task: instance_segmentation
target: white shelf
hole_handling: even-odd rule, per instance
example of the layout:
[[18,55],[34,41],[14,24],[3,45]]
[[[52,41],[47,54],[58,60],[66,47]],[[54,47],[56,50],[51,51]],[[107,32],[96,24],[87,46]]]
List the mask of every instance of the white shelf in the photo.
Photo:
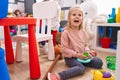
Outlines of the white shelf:
[[[92,41],[92,49],[103,51],[111,53],[116,53],[116,50],[115,49],[107,48],[102,48],[99,44],[99,31],[98,33],[99,29],[98,31],[99,27],[112,27],[116,28],[120,27],[120,23],[105,23],[101,24],[93,23],[92,26],[92,31],[93,31],[95,35],[93,40]],[[116,41],[116,43],[117,43],[117,42]]]
[[101,26],[112,27],[110,26],[115,27],[120,27],[120,23],[107,23],[99,24],[93,23],[97,26]]

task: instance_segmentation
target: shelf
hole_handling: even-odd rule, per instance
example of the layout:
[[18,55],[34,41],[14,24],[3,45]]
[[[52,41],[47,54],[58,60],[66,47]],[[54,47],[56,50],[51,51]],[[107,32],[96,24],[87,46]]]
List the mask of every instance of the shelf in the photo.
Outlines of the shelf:
[[96,24],[98,26],[107,26],[112,27],[110,26],[115,27],[113,26],[117,27],[116,26],[119,27],[120,27],[120,23],[107,23],[99,24],[93,23],[93,25]]
[[[92,26],[92,30],[94,33],[95,35],[92,41],[92,49],[95,49],[95,50],[100,50],[100,51],[108,52],[108,53],[116,53],[116,49],[112,49],[112,48],[102,48],[101,46],[99,46],[100,45],[100,42],[99,42],[100,41],[99,38],[100,38],[100,34],[99,34],[99,27],[108,27],[103,30],[107,30],[107,31],[103,31],[106,32],[105,34],[108,36],[108,37],[110,32],[109,32],[109,27],[111,27],[115,29],[112,31],[112,37],[111,38],[112,38],[112,44],[113,42],[117,44],[117,31],[120,30],[120,23],[103,23],[103,24],[97,24],[97,23],[93,23],[91,26]],[[108,31],[108,32],[107,32]]]

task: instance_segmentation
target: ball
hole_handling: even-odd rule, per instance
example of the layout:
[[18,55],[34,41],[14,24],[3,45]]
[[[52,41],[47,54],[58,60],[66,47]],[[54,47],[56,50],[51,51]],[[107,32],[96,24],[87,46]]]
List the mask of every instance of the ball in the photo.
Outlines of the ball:
[[103,72],[103,78],[110,78],[111,77],[111,73],[109,72],[105,72],[107,71]]

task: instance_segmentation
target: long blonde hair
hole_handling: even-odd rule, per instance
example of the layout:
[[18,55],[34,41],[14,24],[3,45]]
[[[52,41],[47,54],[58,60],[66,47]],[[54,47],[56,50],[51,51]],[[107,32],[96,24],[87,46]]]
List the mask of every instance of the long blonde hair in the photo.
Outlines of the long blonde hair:
[[[70,16],[71,16],[72,11],[76,9],[76,8],[82,11],[83,12],[83,11],[80,7],[79,5],[75,5],[73,6],[69,9],[67,21],[68,21],[66,25],[65,29],[67,29],[71,28]],[[80,26],[79,24],[79,29],[83,29],[83,20]],[[83,14],[84,13],[82,13],[82,14]]]

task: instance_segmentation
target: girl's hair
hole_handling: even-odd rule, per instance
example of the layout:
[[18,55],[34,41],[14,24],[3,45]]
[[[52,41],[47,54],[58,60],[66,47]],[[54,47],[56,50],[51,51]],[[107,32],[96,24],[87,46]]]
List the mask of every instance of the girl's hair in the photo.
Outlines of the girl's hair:
[[[68,16],[67,20],[68,22],[67,22],[65,29],[68,29],[71,28],[71,22],[70,22],[70,17],[72,12],[73,12],[73,10],[78,9],[78,10],[82,11],[82,14],[83,14],[83,10],[80,7],[79,5],[75,5],[73,6],[69,9]],[[80,26],[79,26],[79,29],[83,29],[83,20]],[[82,15],[83,16],[83,15]]]

